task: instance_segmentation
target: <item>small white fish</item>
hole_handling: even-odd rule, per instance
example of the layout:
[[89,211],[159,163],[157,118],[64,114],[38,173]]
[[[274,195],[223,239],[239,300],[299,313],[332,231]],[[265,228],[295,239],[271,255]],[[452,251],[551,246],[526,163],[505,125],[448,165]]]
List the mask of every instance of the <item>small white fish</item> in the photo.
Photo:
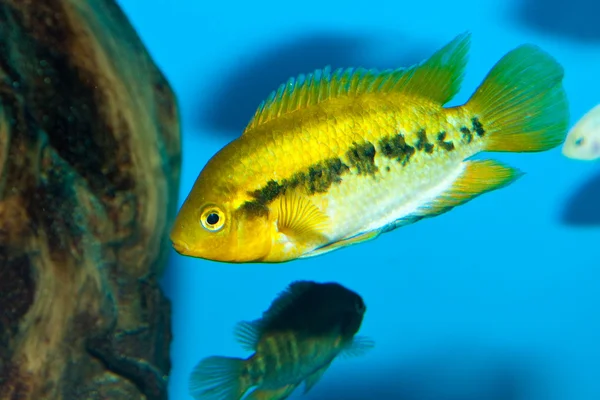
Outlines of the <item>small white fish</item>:
[[590,161],[600,159],[600,104],[599,104],[586,113],[569,131],[562,148],[562,154],[567,157],[573,159]]

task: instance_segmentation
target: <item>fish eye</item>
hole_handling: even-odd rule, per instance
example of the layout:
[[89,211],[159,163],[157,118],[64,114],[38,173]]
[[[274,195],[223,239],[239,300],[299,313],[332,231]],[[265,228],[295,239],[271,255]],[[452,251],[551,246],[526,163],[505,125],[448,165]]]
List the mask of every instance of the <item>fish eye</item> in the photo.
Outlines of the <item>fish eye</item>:
[[574,143],[577,146],[581,146],[584,142],[584,138],[582,137],[580,137],[576,139]]
[[213,206],[206,209],[202,214],[201,219],[201,223],[204,228],[212,232],[216,232],[222,228],[225,222],[225,216],[221,210]]

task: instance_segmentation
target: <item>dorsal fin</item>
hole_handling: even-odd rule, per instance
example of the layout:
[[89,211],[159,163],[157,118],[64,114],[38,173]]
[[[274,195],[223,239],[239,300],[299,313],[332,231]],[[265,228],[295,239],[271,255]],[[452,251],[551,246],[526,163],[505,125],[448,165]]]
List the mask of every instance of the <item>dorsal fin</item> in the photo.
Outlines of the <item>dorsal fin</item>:
[[237,324],[234,330],[234,335],[236,339],[242,346],[244,350],[255,350],[260,339],[262,332],[261,320],[257,320],[253,321],[242,321]]
[[246,128],[244,133],[262,124],[281,116],[309,106],[318,104],[326,100],[344,96],[356,96],[369,93],[401,93],[428,98],[443,105],[452,99],[460,89],[466,64],[471,34],[466,32],[454,39],[423,62],[407,68],[390,69],[379,71],[375,69],[355,68],[338,68],[332,74],[329,66],[306,75],[302,74],[291,78],[268,96],[260,105]]

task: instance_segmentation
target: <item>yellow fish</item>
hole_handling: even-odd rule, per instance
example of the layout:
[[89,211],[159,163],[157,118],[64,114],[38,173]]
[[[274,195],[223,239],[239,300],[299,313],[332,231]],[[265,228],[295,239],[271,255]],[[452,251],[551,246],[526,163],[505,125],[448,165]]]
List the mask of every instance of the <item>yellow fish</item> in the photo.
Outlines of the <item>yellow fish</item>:
[[464,32],[421,64],[403,69],[378,71],[359,68],[338,69],[332,72],[327,68],[288,81],[261,104],[241,136],[220,150],[204,167],[179,212],[170,236],[175,250],[184,255],[225,262],[281,262],[318,255],[346,246],[375,238],[380,234],[427,217],[439,215],[484,193],[508,185],[521,175],[519,171],[493,160],[465,160],[480,152],[537,152],[554,148],[564,142],[569,120],[568,104],[562,84],[564,69],[549,55],[534,45],[522,45],[511,51],[498,61],[466,104],[454,107],[443,107],[458,92],[462,81],[471,35]]
[[305,394],[318,382],[337,356],[358,356],[364,354],[374,346],[374,341],[365,337],[356,335],[361,326],[366,309],[362,297],[357,293],[335,282],[319,283],[311,281],[297,281],[292,283],[279,295],[260,319],[250,322],[240,322],[236,329],[237,340],[248,350],[253,350],[254,354],[246,359],[218,356],[207,357],[197,364],[190,377],[190,394],[197,400],[239,400],[252,388],[245,400],[281,400],[286,398],[304,381]]

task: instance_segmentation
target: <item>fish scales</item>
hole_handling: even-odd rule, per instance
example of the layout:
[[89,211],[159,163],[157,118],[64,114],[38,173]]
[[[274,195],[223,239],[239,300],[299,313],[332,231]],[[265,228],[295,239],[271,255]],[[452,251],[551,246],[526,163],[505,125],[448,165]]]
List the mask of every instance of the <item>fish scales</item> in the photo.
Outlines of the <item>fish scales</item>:
[[292,332],[282,332],[267,337],[262,340],[257,347],[256,358],[263,358],[265,367],[264,374],[264,380],[277,383],[274,387],[279,387],[279,381],[285,382],[289,381],[291,377],[297,376],[297,371],[300,360],[300,356],[297,350],[297,340],[295,336]]
[[335,357],[341,343],[336,337],[332,340],[325,339],[299,342],[297,336],[291,332],[279,332],[262,339],[257,347],[256,353],[251,359],[251,368],[254,372],[255,384],[260,384],[265,388],[277,388],[311,373],[316,369]]
[[[254,142],[262,143],[263,152],[250,150],[257,162],[249,162],[244,172],[238,174],[240,181],[231,185],[238,188],[243,180],[251,188],[241,208],[249,202],[257,205],[249,208],[260,214],[276,198],[289,189],[299,189],[311,198],[314,204],[328,215],[331,221],[330,228],[323,232],[331,241],[345,237],[356,231],[380,224],[383,217],[388,223],[398,219],[415,209],[411,201],[434,197],[449,186],[452,180],[438,184],[439,178],[448,175],[455,177],[462,169],[462,161],[481,150],[484,137],[476,133],[482,123],[465,109],[444,109],[426,100],[405,99],[391,95],[386,98],[365,95],[357,98],[345,98],[323,104],[319,112],[300,110],[288,118],[280,118],[260,127],[261,131],[251,132],[240,145],[255,148]],[[303,122],[290,128],[296,118]],[[298,175],[304,176],[303,183],[298,183]],[[406,208],[398,209],[397,204],[406,204]],[[343,115],[334,119],[326,115]],[[318,174],[310,173],[317,170],[323,170]]]

